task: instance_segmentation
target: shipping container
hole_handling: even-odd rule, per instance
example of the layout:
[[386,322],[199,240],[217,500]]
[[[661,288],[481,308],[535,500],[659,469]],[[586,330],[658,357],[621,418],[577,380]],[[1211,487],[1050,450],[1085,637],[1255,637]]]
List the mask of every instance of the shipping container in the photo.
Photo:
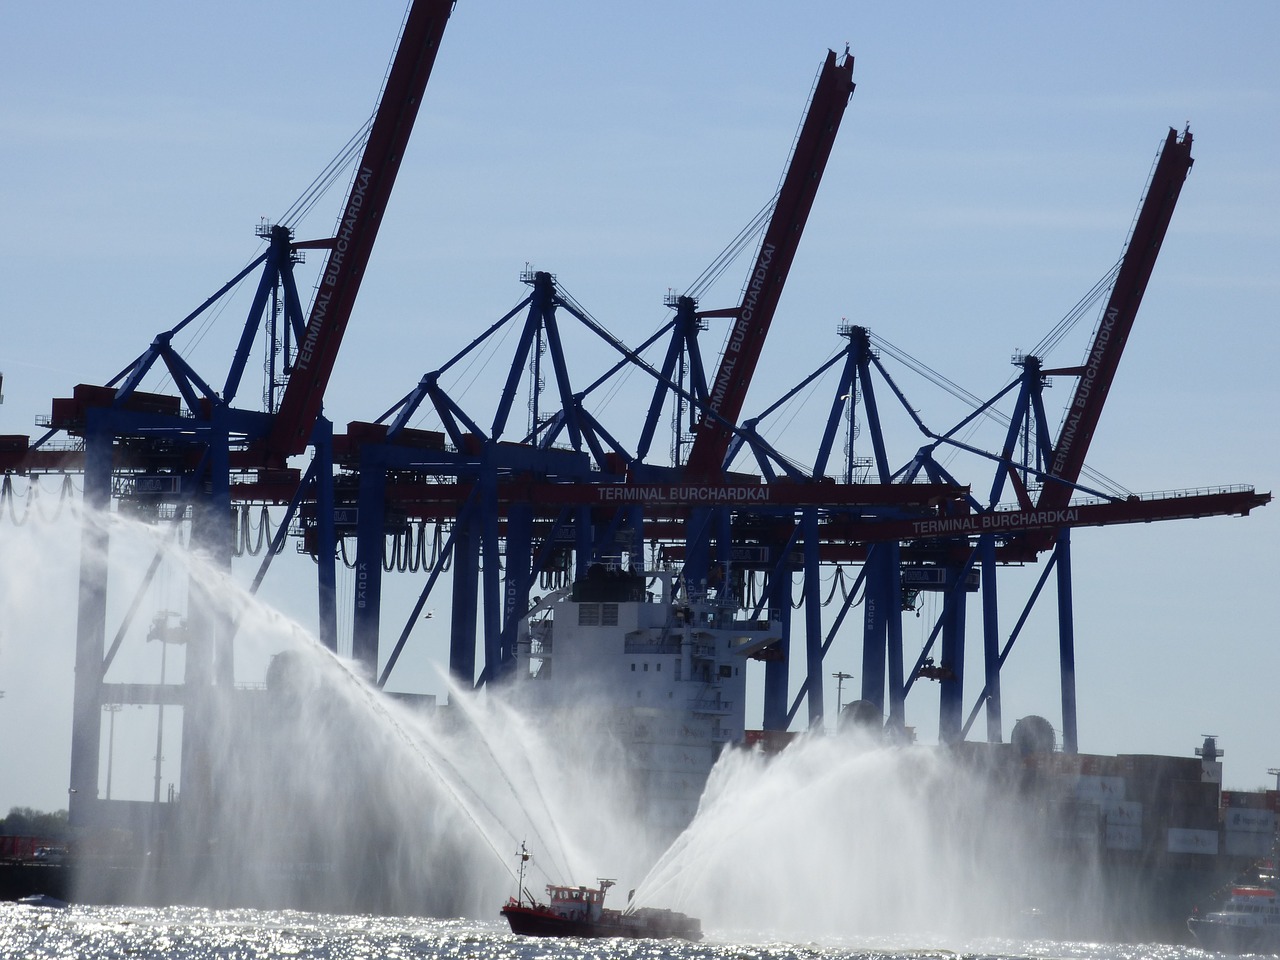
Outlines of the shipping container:
[[1261,792],[1223,790],[1221,800],[1223,808],[1238,808],[1263,810],[1275,808],[1269,804],[1269,795],[1275,791]]
[[1109,820],[1106,825],[1105,844],[1108,849],[1117,850],[1140,850],[1142,846],[1143,832],[1140,824],[1113,823]]
[[1231,831],[1224,833],[1224,852],[1229,856],[1264,857],[1271,853],[1275,840],[1274,835],[1258,832]]
[[1272,835],[1276,834],[1276,815],[1274,811],[1248,808],[1228,808],[1223,811],[1223,825],[1228,831],[1241,832],[1260,832]]
[[1168,795],[1173,807],[1196,807],[1217,810],[1219,806],[1219,792],[1217,783],[1186,780],[1173,780],[1169,782]]
[[1125,799],[1125,780],[1120,777],[1091,775],[1081,775],[1072,786],[1072,795],[1078,799],[1099,802]]
[[1169,827],[1216,831],[1220,823],[1220,813],[1216,807],[1174,805],[1168,809],[1166,815],[1159,819]]
[[1142,804],[1135,801],[1106,801],[1101,806],[1108,825],[1131,825],[1135,824],[1141,826],[1143,813]]
[[1219,847],[1219,839],[1217,830],[1190,829],[1174,827],[1170,827],[1167,832],[1167,850],[1172,853],[1180,853],[1204,855],[1217,855]]

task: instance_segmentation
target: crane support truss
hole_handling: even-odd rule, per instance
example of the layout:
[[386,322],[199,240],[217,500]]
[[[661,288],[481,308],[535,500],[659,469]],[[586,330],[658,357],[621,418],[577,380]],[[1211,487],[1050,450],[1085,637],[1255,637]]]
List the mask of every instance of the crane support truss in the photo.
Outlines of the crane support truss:
[[[233,546],[227,522],[233,503],[251,484],[232,484],[232,471],[255,470],[255,482],[274,489],[270,501],[290,503],[293,512],[305,494],[326,513],[317,524],[318,538],[331,547],[319,566],[321,628],[331,642],[335,630],[331,430],[319,415],[323,395],[412,127],[452,4],[451,0],[416,0],[409,12],[335,238],[294,245],[290,230],[277,226],[260,229],[269,249],[175,327],[157,336],[149,348],[106,386],[78,385],[72,398],[54,399],[49,432],[33,445],[19,441],[0,444],[0,467],[15,471],[83,469],[87,506],[83,522],[80,598],[77,617],[76,678],[72,739],[70,817],[79,826],[100,815],[99,764],[102,707],[125,696],[162,705],[176,699],[166,691],[108,680],[107,672],[135,611],[132,607],[109,650],[106,646],[108,528],[101,514],[114,495],[158,516],[169,506],[191,523],[190,545],[217,568],[229,571]],[[182,623],[183,663],[182,788],[184,815],[198,819],[213,800],[216,785],[206,779],[211,768],[205,760],[209,709],[232,689],[235,623],[210,595],[209,585],[193,574],[190,579],[187,614]],[[221,396],[172,347],[172,337],[259,266],[265,266]],[[276,299],[283,298],[286,331],[299,345],[278,413],[273,410],[274,376],[265,397],[266,412],[232,409],[259,318],[271,301],[271,322],[277,321]],[[299,248],[328,248],[329,254],[309,323],[304,328],[291,268]],[[316,444],[319,467],[305,487],[284,463],[311,443]],[[180,397],[142,393],[140,383],[158,363],[171,375]],[[60,430],[79,441],[80,450],[43,449]],[[282,527],[254,586],[284,538]],[[156,803],[160,802],[160,773],[157,758]]]
[[[822,722],[822,660],[858,596],[863,601],[862,698],[887,711],[890,728],[905,730],[907,694],[921,678],[940,682],[939,734],[944,741],[962,738],[985,703],[989,740],[1000,740],[1000,671],[1027,614],[1003,644],[997,626],[996,569],[1054,551],[1028,608],[1053,569],[1057,576],[1065,744],[1075,750],[1074,643],[1071,624],[1071,527],[1246,513],[1271,499],[1244,487],[1072,502],[1087,449],[1190,161],[1191,134],[1167,137],[1085,366],[1046,372],[1030,357],[1010,429],[986,505],[931,458],[959,432],[929,433],[891,380],[888,387],[932,441],[906,469],[891,470],[871,372],[883,372],[862,328],[842,329],[850,344],[814,467],[808,474],[763,441],[755,419],[739,423],[746,392],[852,88],[852,58],[826,57],[741,305],[726,312],[735,322],[715,380],[704,377],[696,339],[702,318],[691,298],[680,298],[665,361],[650,367],[639,356],[661,333],[633,351],[600,327],[542,272],[528,274],[531,296],[489,330],[493,332],[527,305],[530,312],[489,433],[440,387],[440,375],[477,345],[434,372],[377,423],[353,422],[337,437],[318,411],[452,3],[418,0],[411,10],[336,238],[297,245],[283,228],[270,229],[271,250],[240,275],[265,262],[254,312],[280,287],[299,352],[277,414],[231,410],[253,335],[246,326],[221,398],[172,350],[170,330],[108,387],[78,386],[74,397],[55,402],[52,424],[83,440],[82,450],[51,450],[0,437],[0,468],[8,472],[84,471],[86,503],[102,509],[114,494],[192,517],[193,542],[227,568],[226,516],[234,503],[290,505],[255,582],[256,588],[296,514],[309,552],[318,557],[321,631],[336,646],[334,553],[350,537],[356,541],[353,653],[385,684],[442,573],[451,572],[450,669],[466,683],[496,682],[514,665],[517,625],[539,601],[530,595],[540,578],[656,551],[684,563],[684,580],[738,576],[743,609],[795,609],[793,574],[802,575],[804,683],[789,708],[792,622],[786,617],[778,644],[765,651],[765,727],[785,730],[806,698],[810,725]],[[102,704],[111,702],[181,705],[198,722],[216,688],[230,686],[234,624],[195,596],[184,684],[133,684],[106,679],[137,602],[107,647],[106,529],[87,510],[83,539],[72,760],[73,817],[80,818],[97,795]],[[424,587],[389,657],[380,652],[381,581],[389,538],[434,520],[437,537]],[[628,452],[587,407],[586,399],[623,367],[639,367],[654,378],[654,394],[636,453]],[[1058,444],[1035,466],[1014,463],[1012,451],[1027,416],[1046,437],[1040,387],[1054,373],[1080,377]],[[575,317],[617,349],[622,359],[584,391],[571,386],[556,310]],[[686,466],[659,467],[645,463],[664,391],[701,413]],[[504,442],[522,366],[549,348],[560,410],[543,412],[535,402],[524,442]],[[874,482],[854,482],[852,443],[838,484],[825,476],[840,423],[859,402],[867,416]],[[984,688],[966,721],[963,709],[967,593],[982,591]],[[914,665],[905,660],[901,621],[907,598],[922,589],[943,594],[943,612]],[[302,247],[330,251],[310,318],[304,327],[289,264]],[[825,636],[819,585],[823,564],[860,563],[863,568]],[[136,387],[154,362],[168,367],[182,398],[143,394]],[[407,427],[421,403],[431,403],[444,427],[440,434]],[[306,480],[278,467],[311,443],[316,455]],[[754,455],[760,475],[724,472],[740,449]],[[199,770],[199,743],[184,744],[184,769]],[[996,506],[1005,481],[1017,492],[1017,509]],[[211,786],[196,782],[189,793],[196,802]],[[742,583],[764,578],[758,598]],[[1027,491],[1043,483],[1038,503]]]

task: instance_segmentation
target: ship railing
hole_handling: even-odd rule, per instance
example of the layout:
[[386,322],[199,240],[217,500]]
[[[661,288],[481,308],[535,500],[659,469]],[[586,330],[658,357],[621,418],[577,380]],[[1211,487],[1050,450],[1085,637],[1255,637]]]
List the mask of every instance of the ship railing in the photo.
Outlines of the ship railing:
[[675,638],[675,642],[631,641],[624,641],[624,654],[652,654],[680,656],[680,642]]
[[714,699],[703,699],[691,701],[690,706],[691,710],[697,714],[723,715],[730,713],[732,706],[732,702],[727,700]]

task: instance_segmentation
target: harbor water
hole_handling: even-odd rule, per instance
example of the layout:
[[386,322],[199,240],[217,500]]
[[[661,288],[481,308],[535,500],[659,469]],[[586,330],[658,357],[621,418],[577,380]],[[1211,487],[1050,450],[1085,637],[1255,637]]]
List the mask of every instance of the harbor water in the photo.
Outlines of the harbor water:
[[256,960],[260,958],[315,958],[319,960],[360,960],[364,958],[439,958],[443,960],[635,960],[646,957],[679,960],[851,960],[962,957],[1045,958],[1080,960],[1179,960],[1212,956],[1192,947],[1161,944],[1119,944],[980,938],[967,942],[941,942],[927,936],[861,941],[855,938],[818,942],[788,942],[774,939],[764,932],[707,928],[705,941],[539,939],[513,936],[496,916],[491,920],[400,918],[311,914],[294,911],[214,910],[181,907],[151,908],[74,906],[64,909],[39,908],[0,902],[0,958],[80,958],[84,960]]

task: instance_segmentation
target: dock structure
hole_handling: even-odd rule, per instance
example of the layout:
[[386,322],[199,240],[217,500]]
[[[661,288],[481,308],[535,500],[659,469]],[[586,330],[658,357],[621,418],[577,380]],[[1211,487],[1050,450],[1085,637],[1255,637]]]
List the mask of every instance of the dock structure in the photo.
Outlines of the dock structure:
[[[6,506],[42,477],[84,477],[69,813],[76,827],[198,832],[218,787],[208,739],[221,705],[241,699],[235,671],[238,615],[199,573],[190,575],[186,611],[147,609],[163,549],[125,598],[109,563],[112,512],[185,532],[188,549],[224,572],[256,555],[255,593],[292,536],[314,563],[319,642],[350,657],[384,690],[426,616],[446,610],[448,671],[459,685],[499,690],[537,664],[562,680],[577,668],[664,667],[663,691],[681,710],[654,713],[656,727],[697,729],[696,774],[679,790],[684,817],[718,751],[758,726],[761,739],[824,726],[827,656],[841,630],[860,639],[858,711],[904,741],[914,726],[908,710],[937,683],[937,739],[948,746],[969,744],[981,717],[983,744],[1007,746],[1001,674],[1034,606],[1053,597],[1060,680],[1060,764],[1079,756],[1071,538],[1075,528],[1250,514],[1271,497],[1245,485],[1143,495],[1102,491],[1086,482],[1085,460],[1192,160],[1190,130],[1167,132],[1120,262],[1098,291],[1108,296],[1083,363],[1052,368],[1038,352],[1017,356],[1018,377],[949,429],[930,429],[881,359],[892,346],[862,325],[840,324],[830,356],[754,416],[743,413],[772,329],[786,329],[780,311],[787,276],[806,267],[798,246],[854,88],[852,56],[828,52],[818,70],[776,197],[738,245],[759,242],[738,303],[703,305],[704,278],[667,300],[670,318],[635,347],[608,329],[543,269],[520,274],[528,294],[457,354],[439,361],[381,415],[334,430],[322,402],[452,7],[450,0],[415,0],[332,237],[301,240],[288,224],[260,224],[265,251],[104,384],[81,384],[52,402],[42,437],[0,436]],[[166,717],[181,720],[179,773],[146,810],[110,798],[102,713],[121,703],[156,711],[158,772]],[[255,275],[256,293],[224,377],[203,376],[174,348],[174,336]],[[828,387],[815,450],[777,449],[762,429],[802,392],[813,393]],[[447,376],[514,334],[515,347],[484,410],[448,392]],[[123,674],[121,650],[153,639],[181,665],[157,682]],[[913,657],[903,643],[903,623],[930,593],[941,602],[924,647]],[[382,605],[384,578],[413,577],[421,589],[408,617],[393,623]],[[1041,572],[1014,622],[1002,619],[1009,569],[1039,565]],[[237,406],[251,352],[266,343],[261,408]],[[628,376],[643,384],[644,409],[611,420],[605,402]],[[636,594],[628,621],[615,600],[589,599],[598,570]],[[314,300],[305,311],[296,272],[307,250],[324,255]],[[1056,379],[1075,385],[1060,428],[1053,432],[1043,390]],[[1005,406],[1003,434],[988,449],[966,439],[970,425]],[[1166,851],[1205,840],[1215,825],[1170,823]],[[575,636],[612,627],[617,653],[607,665]],[[1089,820],[1123,846],[1126,800]],[[586,340],[611,359],[583,377],[569,345]],[[744,676],[761,674],[761,716],[746,715]],[[730,327],[716,363],[701,336],[718,320]],[[917,432],[894,437],[886,413],[896,403]],[[351,597],[338,598],[338,564],[351,567]],[[953,452],[973,458],[972,476],[945,465]],[[338,601],[352,607],[350,636],[339,636]],[[1250,847],[1245,827],[1220,847]],[[164,377],[171,392],[143,388]]]

